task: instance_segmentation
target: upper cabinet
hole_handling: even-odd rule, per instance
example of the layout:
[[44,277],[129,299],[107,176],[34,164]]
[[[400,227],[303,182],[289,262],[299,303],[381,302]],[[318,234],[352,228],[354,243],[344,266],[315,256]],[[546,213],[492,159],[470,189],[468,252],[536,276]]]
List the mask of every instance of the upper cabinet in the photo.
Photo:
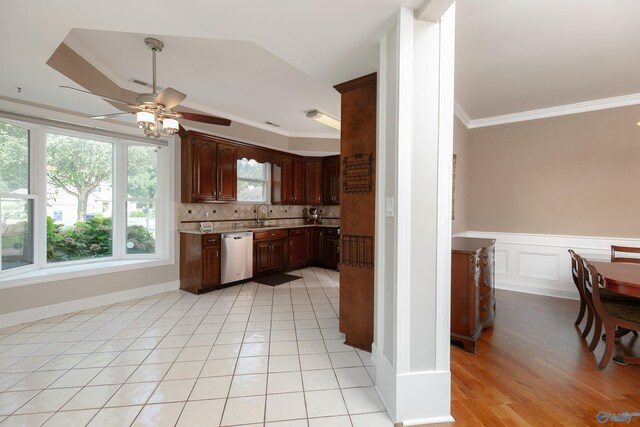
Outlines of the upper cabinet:
[[272,170],[272,181],[274,184],[272,188],[272,204],[281,204],[292,205],[305,203],[304,196],[304,165],[301,158],[289,157],[282,157],[281,167],[275,164]]
[[325,157],[322,159],[323,173],[322,171],[323,179],[322,191],[323,193],[323,204],[328,205],[340,205],[340,156],[335,156]]
[[181,190],[181,202],[186,203],[211,203],[221,201],[235,201],[237,190],[237,149],[232,145],[220,143],[214,138],[208,138],[197,135],[186,135],[181,142],[181,165],[182,169]]
[[304,162],[304,185],[305,203],[311,205],[317,206],[322,204],[322,163],[321,159],[306,159]]
[[321,157],[302,157],[297,155],[222,138],[207,135],[192,131],[181,133],[181,203],[205,203],[234,202],[238,200],[237,190],[238,180],[238,159],[252,159],[258,162],[271,164],[271,203],[287,205],[340,205],[340,156]]
[[218,195],[217,200],[222,201],[233,201],[237,200],[237,148],[231,145],[223,144],[218,143],[217,152],[217,181]]

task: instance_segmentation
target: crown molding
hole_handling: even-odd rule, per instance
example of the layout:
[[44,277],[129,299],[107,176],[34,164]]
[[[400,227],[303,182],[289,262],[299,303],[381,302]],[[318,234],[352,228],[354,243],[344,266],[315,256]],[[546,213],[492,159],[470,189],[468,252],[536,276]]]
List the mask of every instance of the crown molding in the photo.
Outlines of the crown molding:
[[467,129],[469,129],[471,120],[469,116],[464,109],[458,102],[457,100],[454,100],[454,110],[455,116],[457,116]]
[[479,119],[470,119],[466,124],[461,115],[465,111],[456,103],[456,114],[469,129],[485,127],[540,119],[608,109],[640,104],[640,93],[627,95],[564,105],[509,114]]

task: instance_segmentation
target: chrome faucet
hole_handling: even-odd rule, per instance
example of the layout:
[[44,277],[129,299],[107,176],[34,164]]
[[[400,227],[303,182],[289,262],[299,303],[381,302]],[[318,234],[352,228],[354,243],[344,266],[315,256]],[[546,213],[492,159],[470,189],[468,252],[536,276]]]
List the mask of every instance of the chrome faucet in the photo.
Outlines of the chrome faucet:
[[[262,203],[257,206],[255,210],[255,216],[256,224],[259,225],[263,225],[263,221],[266,221],[266,218],[265,220],[261,220],[259,216],[260,207],[267,206],[267,204],[266,203]],[[269,211],[267,208],[267,212],[266,217],[270,216],[269,215]]]

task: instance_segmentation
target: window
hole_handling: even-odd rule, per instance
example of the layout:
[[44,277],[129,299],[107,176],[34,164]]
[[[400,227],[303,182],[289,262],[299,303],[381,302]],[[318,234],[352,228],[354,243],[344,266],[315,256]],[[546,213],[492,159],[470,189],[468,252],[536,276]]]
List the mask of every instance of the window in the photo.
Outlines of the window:
[[156,147],[142,146],[129,146],[127,158],[127,227],[126,250],[127,254],[155,254],[156,211],[157,197],[157,161],[158,151]]
[[23,122],[10,122],[0,118],[0,245],[2,252],[0,263],[0,278],[20,272],[53,266],[94,263],[109,260],[149,258],[156,259],[168,256],[168,201],[166,196],[168,185],[168,150],[162,150],[156,145],[133,142],[114,137],[107,137],[51,128]]
[[34,231],[33,214],[34,198],[30,191],[29,145],[30,133],[28,129],[8,123],[0,122],[0,239],[2,255],[0,261],[0,272],[34,264]]
[[113,254],[112,246],[113,204],[112,191],[103,191],[113,185],[113,143],[51,133],[46,133],[47,216],[47,262],[51,263],[109,256]]
[[259,163],[252,159],[248,160],[243,158],[237,161],[237,201],[242,202],[263,203],[269,201],[269,163]]

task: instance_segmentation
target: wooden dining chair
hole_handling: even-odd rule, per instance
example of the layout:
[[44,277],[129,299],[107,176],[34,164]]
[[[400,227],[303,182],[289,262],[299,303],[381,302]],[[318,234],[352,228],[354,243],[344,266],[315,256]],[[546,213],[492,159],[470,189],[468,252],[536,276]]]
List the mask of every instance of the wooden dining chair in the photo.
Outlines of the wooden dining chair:
[[[640,248],[636,247],[627,247],[623,246],[611,245],[611,262],[640,263]],[[626,257],[620,256],[620,253],[625,254],[638,254],[638,257]]]
[[581,323],[586,312],[587,315],[587,320],[582,334],[582,338],[586,338],[592,327],[594,315],[593,310],[588,304],[584,294],[582,280],[580,276],[581,272],[580,262],[580,258],[572,249],[568,249],[571,257],[571,263],[572,277],[575,285],[579,293],[580,301],[580,307],[578,317],[574,323],[577,327]]
[[604,353],[597,367],[602,370],[607,366],[611,358],[614,348],[614,342],[616,338],[616,329],[621,328],[631,331],[640,331],[640,305],[627,304],[616,301],[609,300],[601,298],[601,290],[605,289],[603,283],[603,278],[598,273],[596,267],[588,263],[585,259],[581,259],[583,278],[585,296],[589,299],[593,306],[596,316],[596,327],[594,331],[594,338],[599,336],[601,327],[604,327],[606,336]]

